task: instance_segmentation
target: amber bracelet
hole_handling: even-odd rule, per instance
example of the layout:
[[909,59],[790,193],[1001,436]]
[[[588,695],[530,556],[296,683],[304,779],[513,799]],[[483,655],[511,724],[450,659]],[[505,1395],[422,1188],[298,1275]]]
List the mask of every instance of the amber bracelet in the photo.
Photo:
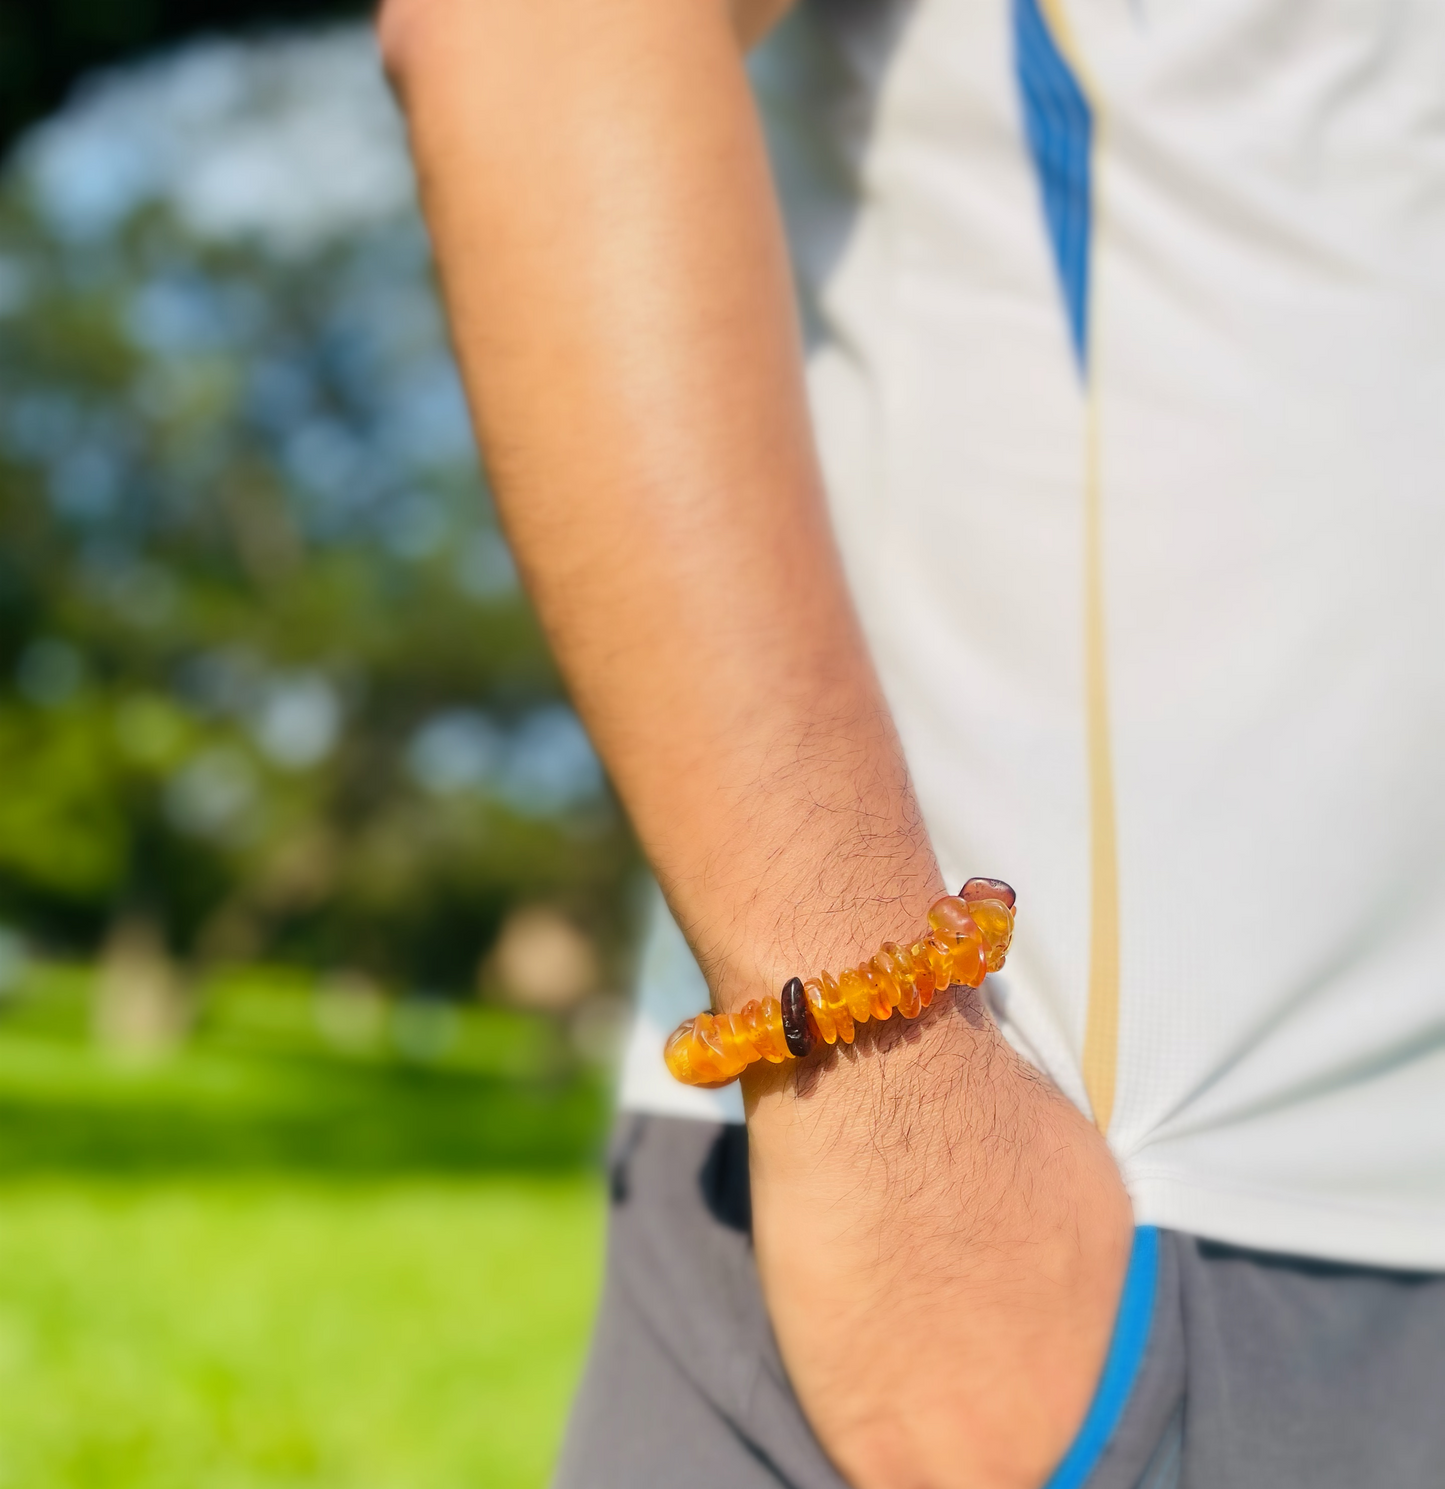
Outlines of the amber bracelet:
[[685,1084],[714,1086],[731,1082],[759,1058],[775,1064],[807,1056],[821,1041],[853,1043],[856,1023],[890,1018],[895,1010],[911,1020],[930,1004],[936,990],[958,985],[977,988],[987,973],[1002,968],[1013,932],[1015,893],[1004,881],[977,877],[968,881],[957,895],[940,898],[928,911],[928,928],[919,941],[906,948],[888,941],[872,959],[845,970],[835,979],[828,971],[805,981],[795,976],[784,985],[780,997],[750,1001],[734,1014],[703,1012],[683,1022],[666,1041],[664,1053],[670,1074]]

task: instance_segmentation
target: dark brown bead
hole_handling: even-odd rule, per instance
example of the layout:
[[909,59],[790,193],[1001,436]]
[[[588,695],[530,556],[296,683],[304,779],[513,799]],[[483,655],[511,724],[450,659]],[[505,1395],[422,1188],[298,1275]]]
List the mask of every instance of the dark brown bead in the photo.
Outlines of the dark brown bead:
[[784,985],[781,995],[782,1022],[785,1039],[790,1053],[799,1058],[807,1056],[814,1046],[815,1040],[810,1027],[805,993],[801,979],[794,977]]
[[999,900],[1012,909],[1016,902],[1015,892],[1008,884],[1001,880],[986,878],[973,878],[967,882],[959,892],[959,898],[969,902],[991,899]]

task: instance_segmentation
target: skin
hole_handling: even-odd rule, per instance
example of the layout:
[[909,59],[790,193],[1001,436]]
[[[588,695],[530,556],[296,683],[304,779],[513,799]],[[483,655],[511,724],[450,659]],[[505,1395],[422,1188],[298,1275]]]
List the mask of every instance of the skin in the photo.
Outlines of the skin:
[[[507,534],[575,698],[721,1009],[733,1009],[802,968],[843,967],[890,939],[911,939],[943,886],[836,558],[810,429],[785,243],[741,58],[786,6],[680,0],[388,0],[379,21],[383,52],[407,114],[460,362]],[[801,1067],[753,1069],[746,1084],[757,1262],[782,1353],[808,1419],[844,1477],[860,1489],[1040,1485],[1083,1421],[1108,1343],[1133,1231],[1129,1205],[1105,1145],[1088,1121],[1012,1053],[973,997],[943,996],[917,1024],[893,1022]]]

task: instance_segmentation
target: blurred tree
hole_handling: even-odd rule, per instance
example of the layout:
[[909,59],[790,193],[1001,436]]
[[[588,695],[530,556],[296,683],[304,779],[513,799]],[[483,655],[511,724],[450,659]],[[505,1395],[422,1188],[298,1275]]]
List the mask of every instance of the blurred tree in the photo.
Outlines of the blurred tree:
[[25,127],[60,105],[78,78],[93,68],[130,59],[155,48],[210,31],[290,25],[361,12],[369,8],[358,0],[0,0],[0,155]]
[[632,850],[584,734],[565,702],[479,480],[394,120],[364,37],[346,31],[299,44],[212,44],[159,64],[26,143],[0,185],[0,707],[0,915],[49,938],[91,948],[118,915],[148,917],[181,949],[220,956],[284,955],[426,986],[462,988],[511,907],[533,901],[558,903],[594,934],[612,929]]

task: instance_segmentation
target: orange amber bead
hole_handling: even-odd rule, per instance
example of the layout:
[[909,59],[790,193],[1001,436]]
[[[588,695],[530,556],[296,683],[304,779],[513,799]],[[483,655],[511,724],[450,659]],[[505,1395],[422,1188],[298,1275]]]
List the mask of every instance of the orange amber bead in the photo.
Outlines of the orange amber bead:
[[734,1014],[720,1015],[715,1016],[716,1027],[725,1053],[741,1061],[743,1067],[757,1059],[758,1055],[749,1038],[745,1027]]
[[823,972],[820,977],[828,1009],[833,1019],[838,1038],[846,1044],[854,1043],[855,1027],[853,1018],[838,982],[827,972]]
[[805,982],[792,978],[784,990],[789,1002],[787,1027],[778,998],[755,999],[731,1016],[703,1012],[681,1025],[667,1040],[663,1051],[669,1070],[679,1081],[712,1086],[732,1080],[757,1058],[777,1064],[806,1055],[816,1040],[853,1042],[856,1022],[888,1019],[895,1008],[910,1019],[930,1004],[937,989],[956,984],[978,987],[986,973],[1002,967],[1013,933],[1015,896],[1012,888],[998,880],[973,879],[955,896],[944,896],[929,909],[929,927],[921,940],[906,948],[887,942],[872,959],[842,973],[836,981],[827,971]]
[[971,914],[969,905],[958,896],[944,896],[935,902],[928,911],[928,924],[933,931],[947,933],[957,938],[980,935],[979,929]]
[[966,940],[958,943],[953,949],[950,959],[952,983],[973,988],[980,986],[988,969],[983,944],[978,940]]
[[1014,917],[1008,905],[1000,900],[981,900],[971,904],[970,909],[982,933],[989,971],[997,971],[1002,965],[1011,941]]
[[949,940],[934,931],[930,931],[923,939],[922,945],[935,981],[935,989],[942,991],[952,984],[952,946]]
[[694,1075],[691,1058],[693,1020],[689,1019],[679,1026],[668,1038],[664,1047],[664,1058],[669,1071],[675,1079],[685,1084],[698,1084],[702,1078]]
[[777,998],[769,996],[760,1001],[760,1023],[766,1033],[766,1044],[758,1044],[761,1055],[771,1063],[782,1063],[791,1057],[783,1028],[780,1003]]
[[872,1001],[869,989],[855,968],[847,968],[839,975],[838,984],[847,1007],[855,1022],[860,1023],[868,1021],[872,1014]]
[[743,1012],[748,1022],[748,1035],[752,1040],[752,1045],[770,1065],[781,1065],[788,1057],[788,1043],[782,1034],[782,1006],[776,998],[765,998],[748,1005]]
[[702,1046],[708,1054],[703,1057],[717,1073],[714,1079],[729,1080],[741,1073],[750,1062],[748,1056],[740,1050],[733,1033],[731,1018],[726,1015],[716,1016],[703,1012],[696,1020],[694,1038],[696,1044]]
[[911,962],[906,952],[894,943],[885,943],[880,956],[886,956],[893,970],[894,979],[899,995],[897,1007],[905,1019],[915,1019],[922,1010],[922,1005],[912,972]]
[[750,1064],[762,1057],[754,1035],[754,1021],[757,1015],[757,1000],[752,1000],[728,1017],[735,1041],[740,1051],[745,1051]]
[[870,1015],[874,1020],[887,1021],[897,1004],[896,989],[893,998],[889,998],[890,986],[870,961],[858,964],[857,972],[869,990],[870,998]]
[[916,1017],[921,1007],[916,992],[912,986],[906,954],[894,943],[887,941],[873,959],[873,966],[884,979],[889,990],[892,1003],[906,1018]]
[[804,982],[804,993],[810,1013],[820,1035],[827,1044],[834,1044],[838,1037],[838,1032],[821,983],[816,977]]
[[714,1066],[713,1055],[704,1042],[697,1037],[697,1020],[694,1019],[688,1031],[688,1043],[686,1057],[691,1067],[694,1081],[709,1082],[718,1079]]
[[913,943],[909,950],[910,961],[913,967],[913,980],[919,995],[922,1007],[928,1008],[937,989],[937,980],[924,942]]
[[976,987],[982,982],[986,970],[985,939],[981,928],[971,913],[971,908],[961,897],[945,896],[930,908],[928,919],[932,930],[928,939],[940,943],[949,949],[948,974],[950,983]]

